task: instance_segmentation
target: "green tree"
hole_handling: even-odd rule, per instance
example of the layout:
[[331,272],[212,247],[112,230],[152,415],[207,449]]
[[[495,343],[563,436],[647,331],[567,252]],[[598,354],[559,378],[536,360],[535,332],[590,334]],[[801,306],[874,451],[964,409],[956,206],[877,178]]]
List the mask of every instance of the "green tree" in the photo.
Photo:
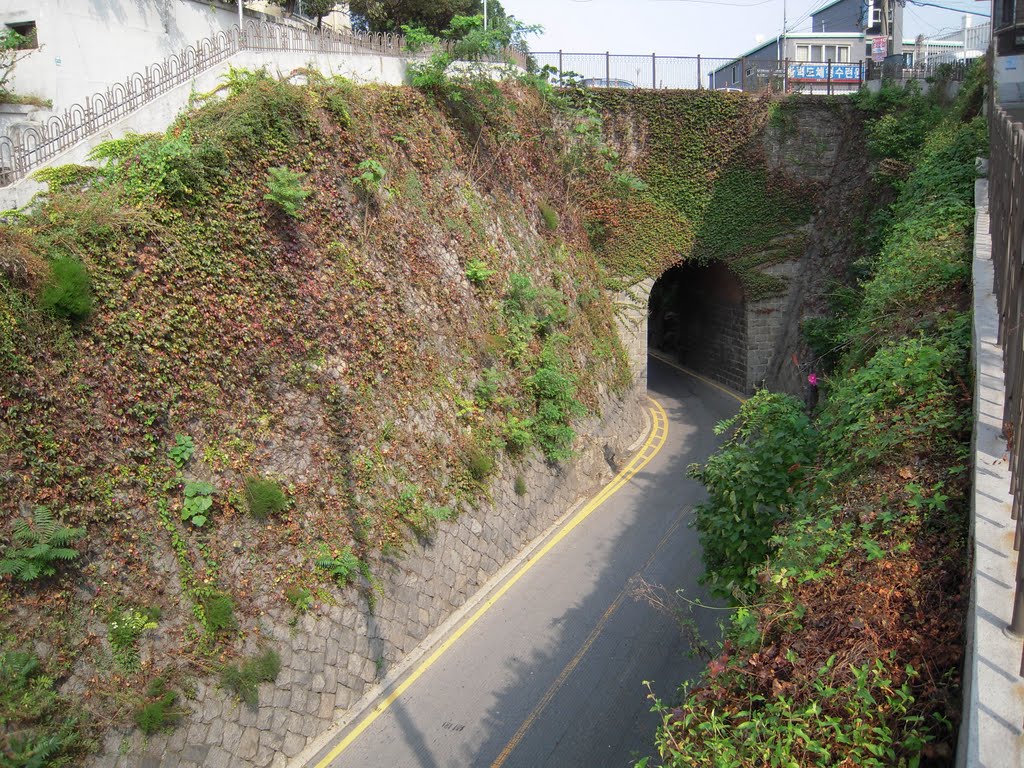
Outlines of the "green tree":
[[317,18],[316,27],[319,31],[322,26],[322,19],[333,11],[340,4],[341,0],[301,0],[300,4],[297,0],[271,0],[277,5],[281,6],[287,11],[291,13],[295,12],[301,6],[301,10],[304,15]]
[[[354,28],[361,31],[378,32],[400,32],[403,25],[412,28],[422,28],[429,34],[448,38],[455,29],[452,21],[459,17],[483,16],[483,0],[349,0],[348,5]],[[488,0],[488,30],[513,30],[524,26],[505,11],[499,0]],[[504,35],[503,45],[516,43],[512,32]]]

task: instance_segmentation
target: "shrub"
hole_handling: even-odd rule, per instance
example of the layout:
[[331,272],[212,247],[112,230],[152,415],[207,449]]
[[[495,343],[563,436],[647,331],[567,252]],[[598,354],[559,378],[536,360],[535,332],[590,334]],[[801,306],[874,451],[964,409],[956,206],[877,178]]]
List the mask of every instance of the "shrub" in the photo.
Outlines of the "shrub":
[[556,210],[549,204],[542,201],[538,206],[544,223],[547,229],[551,231],[556,231],[559,226],[559,216]]
[[92,314],[94,303],[90,277],[85,267],[80,261],[67,257],[59,257],[50,264],[50,275],[43,287],[40,297],[41,308],[58,317],[75,322],[84,321]]
[[31,524],[23,519],[16,520],[13,527],[13,545],[5,548],[0,563],[0,575],[10,575],[21,581],[26,582],[55,575],[59,566],[79,558],[79,552],[68,546],[85,536],[85,529],[61,526],[47,507],[36,507]]
[[251,514],[258,519],[262,520],[285,509],[287,505],[287,498],[278,483],[271,479],[253,478],[246,479],[245,486],[245,498]]
[[295,610],[303,614],[312,607],[314,601],[312,592],[304,586],[292,584],[286,588],[284,593],[286,598]]
[[698,530],[707,572],[705,578],[719,594],[730,595],[735,585],[746,590],[751,587],[749,572],[752,566],[763,562],[769,551],[769,542],[775,525],[796,502],[801,482],[815,456],[816,436],[801,403],[791,396],[761,390],[742,405],[738,415],[715,426],[715,433],[721,435],[735,427],[734,431],[705,465],[690,465],[689,474],[704,483],[709,497],[695,509],[695,526]]
[[0,653],[0,764],[6,768],[50,768],[78,764],[84,746],[83,737],[86,731],[83,723],[72,714],[69,702],[58,695],[53,678],[45,673],[35,654],[5,648]]
[[307,197],[312,193],[302,185],[306,177],[285,167],[270,167],[268,171],[267,186],[269,191],[264,195],[264,199],[275,204],[287,215],[293,218],[299,218]]
[[280,671],[281,663],[278,653],[272,649],[268,649],[259,655],[244,661],[239,664],[225,666],[221,673],[221,680],[223,687],[230,691],[248,706],[254,709],[258,707],[258,687],[260,683],[275,681]]
[[525,478],[522,474],[518,474],[515,478],[514,485],[514,491],[519,496],[524,496],[527,492],[527,484]]
[[160,612],[158,608],[118,608],[113,609],[108,619],[108,637],[114,658],[118,665],[127,672],[136,672],[140,667],[138,641],[143,632],[156,627]]
[[203,482],[187,482],[184,488],[184,500],[181,513],[181,519],[188,522],[197,527],[202,527],[208,520],[208,513],[212,505],[213,486],[209,483]]
[[386,175],[386,171],[383,165],[376,159],[371,158],[361,161],[357,166],[358,174],[352,178],[353,185],[360,189],[367,195],[371,195],[378,190],[382,182]]
[[144,734],[149,735],[173,729],[182,719],[182,711],[175,709],[178,699],[178,693],[168,688],[165,678],[161,676],[150,682],[146,694],[146,701],[135,713],[134,718],[137,725]]
[[471,444],[464,454],[464,461],[470,475],[475,481],[480,482],[484,480],[493,472],[495,465],[494,458],[482,447],[476,444]]
[[507,453],[514,456],[519,456],[526,452],[534,442],[532,420],[509,415],[502,427],[502,435]]
[[194,454],[195,450],[193,439],[187,435],[176,435],[175,445],[168,450],[168,455],[174,463],[177,469],[181,470],[184,467]]
[[214,634],[235,629],[238,625],[235,617],[233,600],[226,594],[212,590],[200,595],[199,600],[205,619],[204,624],[208,632]]
[[489,278],[497,272],[488,268],[486,262],[474,259],[469,261],[466,266],[465,273],[468,280],[476,286],[481,286],[486,283]]
[[314,562],[317,567],[328,571],[340,587],[348,583],[359,570],[361,565],[359,559],[353,552],[350,546],[346,546],[337,555],[332,555],[325,544],[321,544],[318,556]]

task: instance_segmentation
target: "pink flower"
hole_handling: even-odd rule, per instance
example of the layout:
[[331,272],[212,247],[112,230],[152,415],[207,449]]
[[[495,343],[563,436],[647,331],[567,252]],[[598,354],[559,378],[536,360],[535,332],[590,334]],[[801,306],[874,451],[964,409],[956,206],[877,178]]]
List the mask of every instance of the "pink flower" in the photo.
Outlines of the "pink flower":
[[816,387],[818,384],[818,379],[815,373],[812,372],[808,375],[807,380],[812,387]]

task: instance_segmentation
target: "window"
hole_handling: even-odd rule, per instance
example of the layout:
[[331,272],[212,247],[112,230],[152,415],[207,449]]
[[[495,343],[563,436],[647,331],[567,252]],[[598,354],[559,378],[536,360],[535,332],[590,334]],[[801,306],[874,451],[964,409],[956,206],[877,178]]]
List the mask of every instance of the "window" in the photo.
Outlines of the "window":
[[850,59],[850,46],[846,45],[796,45],[796,59],[802,62],[823,63],[830,60],[834,63],[848,63]]
[[809,46],[807,45],[796,45],[796,58],[798,61],[805,62],[810,61]]
[[36,24],[34,21],[17,23],[9,23],[5,25],[7,30],[21,36],[22,40],[16,47],[19,49],[34,49],[38,47]]
[[865,56],[869,58],[872,56],[872,43],[868,42],[865,47]]

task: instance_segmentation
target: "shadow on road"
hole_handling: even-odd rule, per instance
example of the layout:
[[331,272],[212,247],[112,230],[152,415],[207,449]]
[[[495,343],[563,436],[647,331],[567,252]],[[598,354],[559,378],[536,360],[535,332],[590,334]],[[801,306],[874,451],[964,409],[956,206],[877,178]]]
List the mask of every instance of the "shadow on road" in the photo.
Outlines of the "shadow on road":
[[[547,555],[547,559],[583,557],[588,569],[579,587],[588,593],[548,626],[548,635],[528,657],[515,659],[506,665],[505,683],[484,716],[479,747],[465,750],[461,765],[530,768],[577,766],[617,768],[653,751],[653,736],[658,720],[650,710],[643,681],[650,680],[656,695],[672,701],[678,684],[701,673],[703,662],[691,657],[677,621],[630,594],[638,578],[673,589],[682,587],[688,598],[710,602],[704,589],[695,583],[702,570],[696,532],[687,526],[692,506],[705,496],[699,484],[685,476],[688,464],[705,460],[717,444],[712,425],[736,412],[739,403],[715,389],[651,359],[650,392],[669,413],[669,437],[663,449],[648,466]],[[693,616],[702,637],[717,642],[722,612],[697,609]]]

